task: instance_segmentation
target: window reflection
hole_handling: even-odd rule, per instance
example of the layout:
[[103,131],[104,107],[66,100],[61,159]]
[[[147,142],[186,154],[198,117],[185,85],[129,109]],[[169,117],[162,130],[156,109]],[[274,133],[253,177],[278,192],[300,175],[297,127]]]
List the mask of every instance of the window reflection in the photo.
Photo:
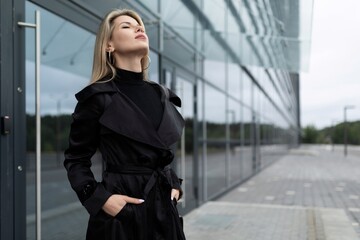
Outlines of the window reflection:
[[158,54],[153,51],[150,50],[150,58],[151,60],[148,71],[149,75],[149,80],[159,83],[160,82],[159,69],[159,62],[158,64],[159,59]]
[[243,74],[242,83],[242,99],[243,103],[250,107],[251,105],[252,107],[252,102],[253,88],[252,86],[253,84],[251,80],[248,76],[247,74]]
[[239,66],[236,64],[229,63],[228,66],[227,70],[228,72],[228,93],[233,97],[237,99],[240,99],[241,95],[240,93],[241,89],[241,73],[240,75],[241,70]]
[[223,90],[225,90],[225,76],[226,66],[225,62],[208,60],[205,60],[204,63],[204,74],[206,79],[213,84]]
[[[85,238],[87,214],[69,185],[63,165],[63,152],[68,144],[68,136],[72,113],[76,103],[74,95],[89,83],[91,74],[93,50],[95,36],[81,28],[29,2],[26,2],[26,20],[32,23],[35,10],[41,10],[41,48],[42,52],[41,59],[41,140],[42,149],[41,156],[41,177],[42,229],[42,239],[50,239],[61,235],[63,239]],[[26,118],[27,150],[26,161],[27,165],[26,174],[26,196],[27,240],[35,239],[35,142],[36,137],[35,126],[35,82],[34,77],[35,73],[34,54],[34,32],[30,29],[26,29],[26,36]],[[93,157],[93,170],[98,180],[101,167],[98,155]],[[79,227],[73,229],[72,222],[67,218],[75,218]],[[58,211],[59,215],[50,214]]]
[[[194,36],[195,33],[194,28],[194,24],[195,18],[188,8],[184,5],[182,1],[178,0],[174,0],[170,1],[161,1],[162,12],[162,16],[165,23],[169,25],[174,29],[185,39],[190,43],[193,44],[195,39]],[[165,38],[166,40],[166,35]]]
[[229,133],[229,150],[228,155],[230,167],[230,183],[233,183],[241,179],[241,120],[240,107],[240,103],[233,100],[229,99],[229,108],[227,111],[228,115]]
[[221,190],[225,188],[226,184],[225,166],[226,158],[226,120],[225,95],[217,90],[207,85],[205,87],[205,114],[207,137],[206,141],[207,143],[207,153],[206,160],[207,169],[205,170],[207,175],[207,197],[210,197],[217,193]]

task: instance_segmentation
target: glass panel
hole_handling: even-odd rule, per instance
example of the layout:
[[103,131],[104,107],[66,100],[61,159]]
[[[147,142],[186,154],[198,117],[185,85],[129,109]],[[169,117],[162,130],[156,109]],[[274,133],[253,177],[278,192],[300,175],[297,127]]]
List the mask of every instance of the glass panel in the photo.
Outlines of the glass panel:
[[225,90],[225,77],[226,63],[224,62],[208,60],[205,60],[204,63],[204,75],[205,79],[223,90]]
[[157,20],[152,20],[142,15],[141,15],[144,25],[145,25],[146,33],[148,36],[150,48],[155,50],[159,50],[159,25]]
[[230,183],[233,183],[241,179],[241,142],[241,128],[240,103],[234,101],[229,99],[228,119],[229,123],[230,137],[229,141],[230,147],[229,157],[230,165]]
[[206,143],[205,139],[206,139],[205,117],[204,112],[205,114],[204,108],[205,110],[204,99],[204,88],[205,86],[203,82],[199,78],[197,81],[197,113],[198,123],[197,127],[198,133],[198,137],[197,135],[199,149],[198,150],[198,155],[199,179],[201,179],[199,183],[199,189],[201,189],[201,193],[199,190],[199,200],[203,202],[206,197],[206,194],[207,188],[205,188],[206,182],[206,180],[204,176],[207,174],[205,173],[206,165],[205,167],[206,161]]
[[252,134],[252,114],[250,109],[246,107],[242,107],[243,117],[243,126],[244,142],[242,150],[242,162],[243,174],[244,178],[245,178],[249,177],[252,173],[252,141],[253,143]]
[[[176,159],[174,162],[174,168],[179,178],[184,179],[182,186],[184,193],[180,211],[184,213],[196,207],[196,201],[194,193],[194,186],[196,179],[194,179],[194,166],[193,149],[194,143],[193,122],[194,118],[193,99],[193,84],[189,82],[184,78],[179,76],[174,77],[173,73],[167,69],[165,71],[165,85],[177,94],[181,98],[182,104],[181,108],[178,108],[178,110],[181,114],[185,120],[186,124],[183,132],[181,140],[178,144],[176,155]],[[170,65],[168,68],[173,69]]]
[[[204,38],[203,42],[204,46],[204,50],[203,48],[206,58],[210,61],[212,61],[217,62],[215,61],[224,62],[225,60],[225,51],[222,46],[218,43],[209,30],[205,29],[204,30]],[[236,44],[233,45],[236,47]]]
[[[203,4],[204,12],[215,30],[211,33],[207,34],[206,42],[217,41],[213,36],[217,35],[222,38],[219,42],[226,41],[236,55],[240,56],[241,61],[243,65],[252,66],[250,65],[262,66],[287,70],[294,72],[306,71],[308,68],[310,51],[312,12],[312,8],[313,1],[296,1],[290,2],[285,0],[273,1],[250,1],[246,0],[236,1],[232,0],[232,5],[237,15],[235,19],[227,7],[226,1],[210,0]],[[206,58],[213,60],[222,60],[224,56],[213,53],[221,51],[219,48],[211,48],[210,52],[205,49]],[[241,48],[237,47],[239,42],[241,42]],[[240,31],[239,25],[243,26]]]
[[205,88],[205,100],[206,98],[205,107],[206,128],[207,132],[207,167],[206,171],[207,177],[207,197],[210,198],[217,193],[225,188],[226,184],[225,170],[226,154],[226,146],[225,142],[226,138],[225,99],[225,95],[222,93],[211,87],[206,85]]
[[226,184],[226,163],[225,165],[226,159],[226,148],[225,143],[216,142],[212,141],[207,141],[207,159],[206,157],[207,164],[206,172],[207,184],[207,199],[211,199],[213,197],[218,193],[223,190],[225,190]]
[[193,139],[194,139],[193,124],[194,111],[193,106],[193,84],[178,76],[176,80],[176,92],[182,100],[182,106],[180,111],[186,122],[184,131],[182,136],[181,147],[182,152],[181,161],[177,161],[180,177],[184,179],[183,185],[184,195],[185,201],[180,205],[184,208],[189,209],[195,208],[196,204],[194,192],[194,186],[195,182],[194,175],[194,167],[193,148],[194,144]]
[[[95,39],[94,35],[59,17],[29,2],[26,2],[26,22],[33,22],[35,9],[41,9],[41,47],[42,51],[41,62],[41,91],[42,151],[42,186],[41,190],[42,214],[42,239],[54,239],[57,235],[64,239],[85,239],[88,214],[79,202],[75,193],[70,187],[63,164],[63,152],[68,143],[68,136],[71,119],[71,114],[74,109],[76,101],[73,95],[87,85],[90,77],[92,65],[93,47]],[[27,137],[27,168],[26,177],[27,211],[26,215],[27,221],[27,240],[35,239],[35,132],[35,120],[34,55],[34,33],[33,29],[26,29],[26,103]],[[93,170],[98,178],[101,168],[99,159],[96,155],[93,160]]]
[[194,44],[194,39],[195,41],[194,35],[195,33],[194,28],[195,20],[193,15],[187,7],[179,0],[174,0],[170,1],[161,1],[162,9],[162,16],[165,23],[169,25],[178,33],[191,44]]
[[253,34],[254,32],[254,28],[252,24],[251,17],[250,19],[250,14],[251,14],[246,7],[245,2],[248,0],[243,0],[237,1],[233,0],[235,6],[238,6],[239,11],[239,15],[241,16],[244,26],[245,24],[246,33],[249,34]]
[[253,88],[252,84],[253,85],[252,81],[246,73],[243,73],[242,76],[242,99],[243,103],[250,107],[251,105],[252,107],[252,102]]
[[224,31],[225,23],[225,1],[211,0],[207,0],[206,3],[204,1],[203,10],[207,17],[209,19],[216,30],[217,31],[222,32]]
[[159,6],[158,8],[159,2],[159,0],[137,0],[139,1],[147,7],[152,11],[156,13],[158,12]]
[[149,66],[148,72],[149,76],[149,80],[159,83],[160,79],[159,72],[159,59],[158,54],[153,51],[150,50],[150,56],[151,62]]
[[260,94],[261,92],[257,85],[254,84],[253,91],[253,110],[257,113],[259,114],[260,112]]
[[[229,9],[230,8],[226,8],[226,14],[225,18],[227,22],[227,24],[226,28],[228,33],[237,34],[240,32],[240,25],[237,21],[234,16]],[[236,7],[235,5],[235,9],[237,9]]]
[[194,52],[191,50],[185,47],[177,41],[176,40],[176,36],[174,36],[174,33],[170,32],[165,32],[164,35],[164,50],[163,54],[182,67],[187,68],[187,69],[192,71],[195,69],[195,65]]
[[228,85],[228,93],[233,97],[237,99],[240,99],[241,95],[240,91],[241,89],[241,78],[240,71],[241,73],[240,67],[236,64],[228,63],[228,74],[229,78]]

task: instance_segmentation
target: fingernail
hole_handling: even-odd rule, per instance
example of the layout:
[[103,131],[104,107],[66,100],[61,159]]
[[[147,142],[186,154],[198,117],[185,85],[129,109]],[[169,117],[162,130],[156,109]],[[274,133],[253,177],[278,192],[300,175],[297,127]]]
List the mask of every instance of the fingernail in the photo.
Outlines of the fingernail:
[[175,197],[171,197],[171,200],[175,199],[173,198]]
[[138,199],[140,203],[142,203],[146,200],[143,199]]

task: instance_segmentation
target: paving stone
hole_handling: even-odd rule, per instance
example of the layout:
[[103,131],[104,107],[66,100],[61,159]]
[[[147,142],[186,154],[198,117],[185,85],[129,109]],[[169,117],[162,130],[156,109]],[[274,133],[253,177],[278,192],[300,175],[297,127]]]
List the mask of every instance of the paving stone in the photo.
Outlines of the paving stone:
[[[357,237],[347,238],[344,239],[359,239],[360,233],[360,203],[359,199],[360,193],[360,186],[359,182],[360,176],[360,151],[344,157],[341,148],[335,147],[335,151],[330,151],[331,148],[325,148],[321,146],[302,146],[301,148],[289,151],[290,153],[261,172],[240,186],[253,187],[250,185],[257,185],[250,191],[241,193],[233,191],[218,199],[218,201],[259,204],[271,204],[283,206],[292,206],[309,207],[313,209],[338,209],[342,211],[337,218],[342,219],[344,214],[348,219],[345,225],[357,233]],[[326,235],[326,229],[332,229],[330,228],[317,229],[307,228],[306,232],[308,239],[322,239],[336,239]],[[303,239],[304,233],[297,230],[292,230],[293,234],[290,238],[287,234],[288,239]],[[308,217],[307,221],[320,221],[319,216],[308,213]],[[280,232],[275,231],[273,239],[282,236]],[[298,228],[304,231],[304,227],[298,223]],[[286,235],[288,230],[284,230],[283,235]],[[353,148],[351,153],[356,152]],[[337,235],[338,239],[343,239]],[[300,238],[296,238],[297,234]]]
[[236,240],[263,240],[267,239],[272,240],[352,240],[358,239],[349,219],[344,210],[340,209],[309,208],[296,206],[286,206],[259,204],[250,204],[223,202],[219,201],[217,202],[209,202],[185,216],[185,230],[187,238],[193,240],[213,240],[217,239]]

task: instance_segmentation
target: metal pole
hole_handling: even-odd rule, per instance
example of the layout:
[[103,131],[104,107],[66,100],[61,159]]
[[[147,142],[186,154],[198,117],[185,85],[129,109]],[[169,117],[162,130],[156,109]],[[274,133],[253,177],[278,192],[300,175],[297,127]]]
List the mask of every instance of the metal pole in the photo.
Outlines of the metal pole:
[[346,158],[347,154],[347,127],[346,112],[347,108],[345,106],[344,108],[344,155]]
[[346,158],[347,154],[347,144],[348,138],[347,140],[348,136],[347,131],[347,126],[346,111],[349,109],[354,109],[355,107],[356,106],[349,105],[344,107],[344,155]]
[[59,167],[60,165],[60,157],[61,147],[60,130],[60,123],[61,117],[60,113],[61,105],[61,99],[58,99],[57,102],[57,109],[56,126],[56,166]]
[[40,66],[41,62],[40,59],[41,55],[40,50],[41,52],[40,39],[40,11],[36,10],[35,13],[35,24],[22,22],[18,22],[19,27],[20,26],[34,28],[35,30],[35,96],[36,94],[35,101],[36,129],[36,197],[36,239],[41,240],[41,130],[40,95]]
[[335,139],[334,135],[335,135],[336,124],[336,120],[332,120],[331,125],[331,150],[334,151],[334,145],[335,143],[334,144]]
[[36,17],[36,22],[35,20],[36,28],[35,27],[36,35],[36,67],[35,76],[36,80],[35,85],[36,103],[35,101],[36,107],[36,234],[37,240],[41,240],[41,114],[40,109],[41,111],[40,104],[40,66],[41,62],[40,59],[41,55],[40,36],[40,11],[37,10],[35,13]]

